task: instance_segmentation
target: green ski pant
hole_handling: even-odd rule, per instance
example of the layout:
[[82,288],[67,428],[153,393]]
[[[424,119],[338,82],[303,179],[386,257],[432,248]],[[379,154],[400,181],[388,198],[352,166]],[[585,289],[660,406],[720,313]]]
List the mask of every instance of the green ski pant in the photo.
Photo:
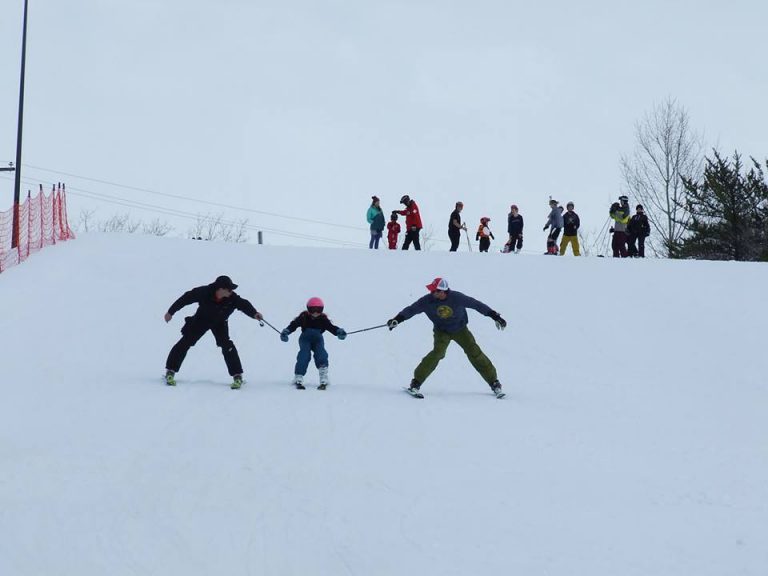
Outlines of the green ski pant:
[[451,341],[455,341],[464,351],[470,362],[488,384],[492,384],[497,378],[497,372],[491,361],[481,350],[469,329],[466,327],[455,333],[449,333],[437,330],[433,331],[434,337],[433,348],[422,360],[414,372],[414,377],[419,383],[423,383],[435,369],[440,361],[444,358],[448,347]]

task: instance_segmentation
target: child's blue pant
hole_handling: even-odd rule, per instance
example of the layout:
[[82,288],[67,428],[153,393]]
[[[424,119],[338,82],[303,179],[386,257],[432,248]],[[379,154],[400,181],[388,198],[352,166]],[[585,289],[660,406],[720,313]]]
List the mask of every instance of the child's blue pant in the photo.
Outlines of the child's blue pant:
[[298,375],[305,375],[312,355],[314,353],[314,361],[317,368],[328,366],[328,354],[324,346],[324,340],[322,331],[317,329],[309,328],[302,332],[299,338],[299,354],[298,352],[294,373]]

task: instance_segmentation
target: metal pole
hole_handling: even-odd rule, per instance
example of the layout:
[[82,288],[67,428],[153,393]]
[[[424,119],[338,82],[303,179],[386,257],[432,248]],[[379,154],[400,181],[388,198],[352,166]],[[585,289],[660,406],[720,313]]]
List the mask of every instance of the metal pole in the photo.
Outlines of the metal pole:
[[27,27],[28,0],[24,0],[23,31],[22,44],[19,99],[16,160],[15,167],[14,204],[13,213],[12,248],[16,248],[19,244],[19,219],[21,174],[22,142],[25,75]]

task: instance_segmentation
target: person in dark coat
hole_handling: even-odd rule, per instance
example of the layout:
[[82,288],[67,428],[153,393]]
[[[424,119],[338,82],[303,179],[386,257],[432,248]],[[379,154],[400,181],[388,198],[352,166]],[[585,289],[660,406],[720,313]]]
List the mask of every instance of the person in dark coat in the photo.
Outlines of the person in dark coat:
[[578,230],[580,226],[580,221],[579,216],[574,212],[574,202],[568,202],[566,206],[567,210],[563,215],[563,220],[564,228],[563,237],[560,246],[560,255],[564,256],[568,245],[571,244],[574,256],[580,256],[580,249],[578,237]]
[[506,245],[509,249],[506,251],[510,252],[519,253],[523,245],[523,233],[524,223],[522,215],[518,212],[518,205],[512,204],[510,208],[510,212],[508,216],[508,230],[509,238]]
[[404,309],[386,323],[390,331],[406,320],[423,312],[432,321],[434,342],[432,351],[427,354],[416,368],[408,391],[414,396],[421,398],[420,387],[444,357],[450,342],[455,342],[462,348],[473,366],[481,375],[498,397],[504,397],[495,367],[478,345],[468,327],[467,308],[473,309],[483,315],[492,318],[500,330],[506,328],[506,322],[500,314],[481,302],[459,292],[450,290],[447,280],[443,278],[436,278],[426,287],[430,293]]
[[628,253],[629,257],[637,257],[644,258],[645,246],[645,239],[650,233],[650,223],[642,205],[638,204],[636,207],[636,214],[631,217],[627,226],[628,246]]
[[456,252],[459,246],[461,237],[461,231],[466,230],[466,226],[461,219],[461,212],[463,209],[463,202],[456,202],[455,206],[455,210],[451,213],[449,221],[448,234],[451,243],[450,252]]
[[171,349],[166,362],[166,383],[172,386],[176,384],[175,375],[179,370],[189,349],[196,344],[203,335],[210,330],[214,336],[216,344],[221,349],[229,373],[233,378],[232,389],[241,388],[243,371],[237,350],[229,335],[228,317],[237,309],[249,316],[261,322],[262,316],[251,303],[234,292],[237,287],[228,276],[219,276],[213,283],[195,288],[186,292],[173,303],[164,316],[165,322],[170,322],[174,314],[187,305],[198,304],[195,314],[185,318],[185,322],[181,329],[182,338]]

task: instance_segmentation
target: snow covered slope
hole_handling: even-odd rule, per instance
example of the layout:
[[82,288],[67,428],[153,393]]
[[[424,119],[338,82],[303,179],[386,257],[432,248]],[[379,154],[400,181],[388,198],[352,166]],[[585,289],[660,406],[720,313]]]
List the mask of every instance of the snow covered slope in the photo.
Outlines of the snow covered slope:
[[[408,575],[520,575],[608,576],[768,574],[768,388],[765,375],[765,299],[768,265],[526,256],[274,248],[133,236],[84,235],[79,240],[45,250],[0,276],[0,371],[0,575]],[[425,292],[424,287],[435,275],[502,312],[510,327],[499,333],[491,321],[470,311],[470,328],[498,370],[508,398],[496,400],[456,346],[423,387],[427,399],[416,401],[401,391],[431,343],[431,324],[421,315],[391,332],[385,329],[352,335],[342,342],[326,335],[332,386],[325,392],[288,386],[297,350],[296,334],[284,345],[273,331],[238,313],[229,322],[247,374],[244,389],[232,392],[221,355],[208,334],[190,351],[174,389],[160,383],[166,356],[190,307],[166,324],[161,316],[183,291],[227,273],[270,322],[282,329],[314,294],[324,298],[330,319],[348,331],[381,324]],[[307,380],[317,382],[313,366]]]

